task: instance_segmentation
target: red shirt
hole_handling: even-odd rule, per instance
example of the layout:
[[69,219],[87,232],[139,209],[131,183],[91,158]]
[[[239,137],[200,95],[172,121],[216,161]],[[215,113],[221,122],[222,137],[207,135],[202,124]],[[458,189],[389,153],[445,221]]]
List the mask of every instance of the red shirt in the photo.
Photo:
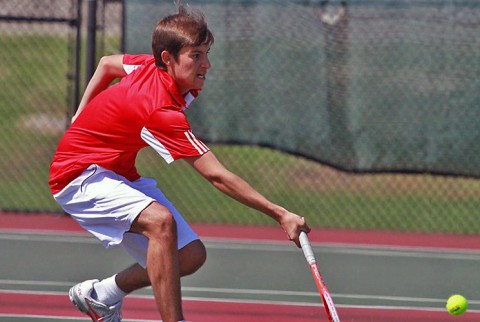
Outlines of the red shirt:
[[113,171],[132,181],[141,178],[135,167],[135,160],[139,150],[150,145],[169,163],[177,159],[201,155],[210,150],[193,135],[184,111],[198,93],[188,93],[184,98],[174,80],[168,73],[156,67],[153,56],[149,55],[131,55],[125,54],[123,60],[124,68],[128,75],[122,78],[120,82],[103,91],[90,101],[75,121],[62,137],[50,167],[50,189],[53,194],[58,193],[90,165],[96,164]]

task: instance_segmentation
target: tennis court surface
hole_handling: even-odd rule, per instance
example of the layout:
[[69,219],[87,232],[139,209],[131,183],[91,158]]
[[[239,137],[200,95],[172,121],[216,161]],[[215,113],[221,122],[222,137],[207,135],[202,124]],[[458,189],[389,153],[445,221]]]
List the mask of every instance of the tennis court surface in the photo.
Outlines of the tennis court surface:
[[[480,280],[477,275],[480,264],[480,236],[419,235],[413,234],[347,231],[314,230],[310,236],[321,271],[335,302],[342,322],[349,321],[363,322],[370,321],[480,321]],[[220,321],[224,322],[243,321],[247,322],[272,321],[327,321],[309,269],[300,250],[286,240],[281,230],[275,227],[241,227],[200,225],[194,227],[204,240],[209,254],[206,265],[196,274],[182,280],[185,316],[188,321],[199,322]],[[0,321],[89,321],[69,303],[67,292],[70,286],[85,279],[106,277],[131,264],[130,258],[120,250],[106,250],[67,216],[31,214],[0,214]],[[147,288],[127,297],[123,309],[125,321],[159,321],[151,290]],[[462,317],[451,317],[444,308],[446,299],[453,293],[463,294],[469,301],[469,310]]]

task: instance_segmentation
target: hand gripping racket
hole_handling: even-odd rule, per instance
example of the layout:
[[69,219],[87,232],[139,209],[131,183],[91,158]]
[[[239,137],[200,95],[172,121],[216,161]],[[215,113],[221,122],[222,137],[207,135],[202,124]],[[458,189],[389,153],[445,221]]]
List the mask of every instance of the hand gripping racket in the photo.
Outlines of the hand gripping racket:
[[299,236],[299,240],[305,257],[310,267],[324,306],[329,321],[340,322],[334,303],[320,273],[314,254],[306,233],[302,231]]

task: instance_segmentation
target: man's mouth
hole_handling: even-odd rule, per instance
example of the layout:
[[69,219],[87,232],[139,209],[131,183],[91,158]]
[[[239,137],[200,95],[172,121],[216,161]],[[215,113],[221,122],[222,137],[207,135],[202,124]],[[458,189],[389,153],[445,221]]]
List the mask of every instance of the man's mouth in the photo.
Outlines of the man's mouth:
[[197,74],[197,77],[203,80],[207,79],[206,78],[206,74]]

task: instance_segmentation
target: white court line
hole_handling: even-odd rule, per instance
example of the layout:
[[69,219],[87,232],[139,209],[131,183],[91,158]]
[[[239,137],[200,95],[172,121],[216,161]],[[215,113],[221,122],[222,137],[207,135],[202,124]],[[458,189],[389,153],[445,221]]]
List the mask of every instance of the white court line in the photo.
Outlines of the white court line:
[[[313,243],[315,252],[319,254],[342,254],[372,256],[421,258],[455,260],[463,260],[480,261],[480,251],[470,250],[457,250],[438,248],[403,247],[391,246],[380,246],[326,243],[325,244]],[[215,249],[236,250],[242,250],[278,252],[298,252],[299,250],[292,244],[288,242],[256,241],[236,241],[220,239],[209,239],[204,239],[207,248]],[[0,232],[0,240],[32,241],[39,242],[59,242],[63,243],[100,244],[95,238],[89,235],[67,235],[60,234],[56,235],[48,234],[43,234]]]
[[17,285],[38,286],[65,286],[69,287],[76,284],[78,282],[71,282],[51,281],[45,281],[25,280],[10,280],[0,279],[0,284],[7,285]]
[[[467,250],[461,251],[424,248],[426,249],[398,247],[382,247],[378,249],[373,246],[357,246],[341,244],[313,244],[317,253],[346,254],[368,256],[379,256],[425,258],[448,259],[476,261],[480,261],[480,252]],[[231,250],[271,251],[286,252],[299,252],[293,244],[287,242],[249,241],[237,241],[233,243],[229,240],[214,240],[206,239],[207,248]],[[7,240],[42,242],[57,242],[62,243],[67,242],[85,244],[100,244],[96,239],[89,235],[63,235],[20,233],[0,233],[0,239]],[[280,291],[274,290],[255,290],[241,289],[184,287],[183,290],[194,293],[204,292],[222,294],[252,294],[268,296],[273,295],[315,297],[319,294],[308,292]],[[333,298],[358,299],[377,301],[406,302],[441,303],[446,299],[435,299],[376,295],[338,294],[333,293]],[[7,285],[27,285],[71,287],[75,282],[26,281],[12,280],[0,280],[0,284]],[[480,304],[479,300],[469,300],[469,304],[476,305]],[[370,307],[363,305],[358,305],[358,307]],[[205,300],[211,299],[201,298]]]
[[[312,297],[316,298],[320,295],[316,292],[286,291],[280,290],[269,290],[245,289],[199,287],[182,287],[182,291],[193,292],[232,294],[267,295],[307,297]],[[413,302],[432,303],[444,303],[446,299],[396,296],[372,295],[346,294],[332,293],[332,297],[336,299],[344,298],[353,299],[361,299],[377,301]],[[0,280],[0,285],[53,286],[72,286],[75,282],[45,281],[21,280]],[[35,291],[13,290],[4,290],[0,289],[0,292],[13,293],[64,295],[67,293],[54,291]],[[153,299],[153,295],[145,295],[133,294],[132,297]],[[468,299],[469,304],[480,304],[480,300]],[[272,301],[276,303],[281,302],[288,303],[284,301]],[[210,300],[210,298],[201,298],[204,300]],[[296,304],[301,302],[288,302]],[[191,297],[198,300],[198,297]],[[301,301],[302,305],[307,304]],[[189,300],[189,297],[184,298]],[[308,303],[310,305],[313,303]]]
[[[6,314],[0,313],[0,317],[9,318],[19,318],[38,319],[44,319],[48,318],[50,320],[62,320],[60,321],[68,320],[85,321],[84,317],[59,316],[44,315],[40,315],[18,314]],[[158,322],[158,320],[153,320],[137,319],[133,320],[129,319],[122,319],[122,321],[127,322]]]
[[44,315],[16,314],[6,314],[0,313],[0,317],[9,318],[18,318],[39,319],[46,319],[46,318],[54,320],[77,320],[77,321],[86,319],[79,317],[59,316]]
[[44,242],[55,242],[68,243],[93,244],[97,244],[101,245],[100,242],[93,237],[89,235],[82,235],[78,234],[74,235],[62,234],[42,234],[26,232],[16,233],[6,232],[0,232],[0,240],[21,241]]
[[[278,305],[301,306],[321,306],[321,303],[298,302],[284,301],[257,300],[239,299],[212,298],[198,297],[182,297],[182,300],[193,301],[213,302],[226,303],[234,303],[257,304],[271,304]],[[0,289],[0,293],[20,294],[35,295],[47,295],[62,296],[67,296],[65,292],[49,291],[37,291],[15,290],[6,290]],[[127,297],[138,299],[147,299],[152,300],[154,299],[153,295],[144,295],[132,294]]]
[[[444,254],[448,255],[441,257],[448,259],[461,259],[480,260],[480,251],[469,249],[459,249],[413,246],[401,246],[343,243],[334,243],[327,242],[323,243],[311,243],[319,253],[331,253],[352,254],[377,256],[423,257],[425,253]],[[87,233],[44,231],[40,232],[36,231],[18,231],[4,230],[0,229],[0,239],[9,240],[31,241],[62,242],[93,244],[99,243],[94,237]],[[265,240],[252,240],[217,238],[208,238],[202,238],[211,248],[218,249],[231,249],[288,252],[298,252],[298,250],[292,243],[287,241]],[[432,255],[432,258],[438,258],[438,256]]]
[[[386,246],[359,245],[347,244],[328,243],[322,244],[317,243],[312,245],[316,254],[343,254],[388,257],[399,257],[422,258],[436,259],[459,260],[467,260],[480,261],[480,252],[473,250],[458,250],[430,248]],[[261,242],[243,242],[239,241],[234,243],[225,241],[221,242],[219,241],[213,242],[208,239],[205,243],[207,248],[231,250],[273,251],[284,252],[297,252],[299,251],[293,244]]]
[[[277,305],[296,306],[307,306],[312,307],[323,306],[319,303],[298,302],[276,301],[254,300],[233,299],[215,298],[184,297],[183,300],[190,301],[212,302],[223,303],[255,304]],[[354,305],[336,304],[337,307],[347,308],[366,309],[398,310],[407,310],[430,311],[444,311],[444,308],[433,308],[409,306],[367,305]],[[64,293],[60,292],[29,291],[16,291],[0,290],[0,292],[9,293],[42,295],[42,294],[66,296]],[[153,299],[153,296],[143,295],[130,295],[131,298],[144,299]],[[480,310],[473,310],[469,309],[468,312],[471,313],[479,314]],[[151,321],[149,320],[134,320],[139,322],[144,321]],[[31,315],[17,315],[20,316],[31,317]],[[50,316],[37,316],[45,318]],[[0,316],[10,316],[8,315],[4,315],[0,314]],[[55,319],[59,317],[51,317]]]

